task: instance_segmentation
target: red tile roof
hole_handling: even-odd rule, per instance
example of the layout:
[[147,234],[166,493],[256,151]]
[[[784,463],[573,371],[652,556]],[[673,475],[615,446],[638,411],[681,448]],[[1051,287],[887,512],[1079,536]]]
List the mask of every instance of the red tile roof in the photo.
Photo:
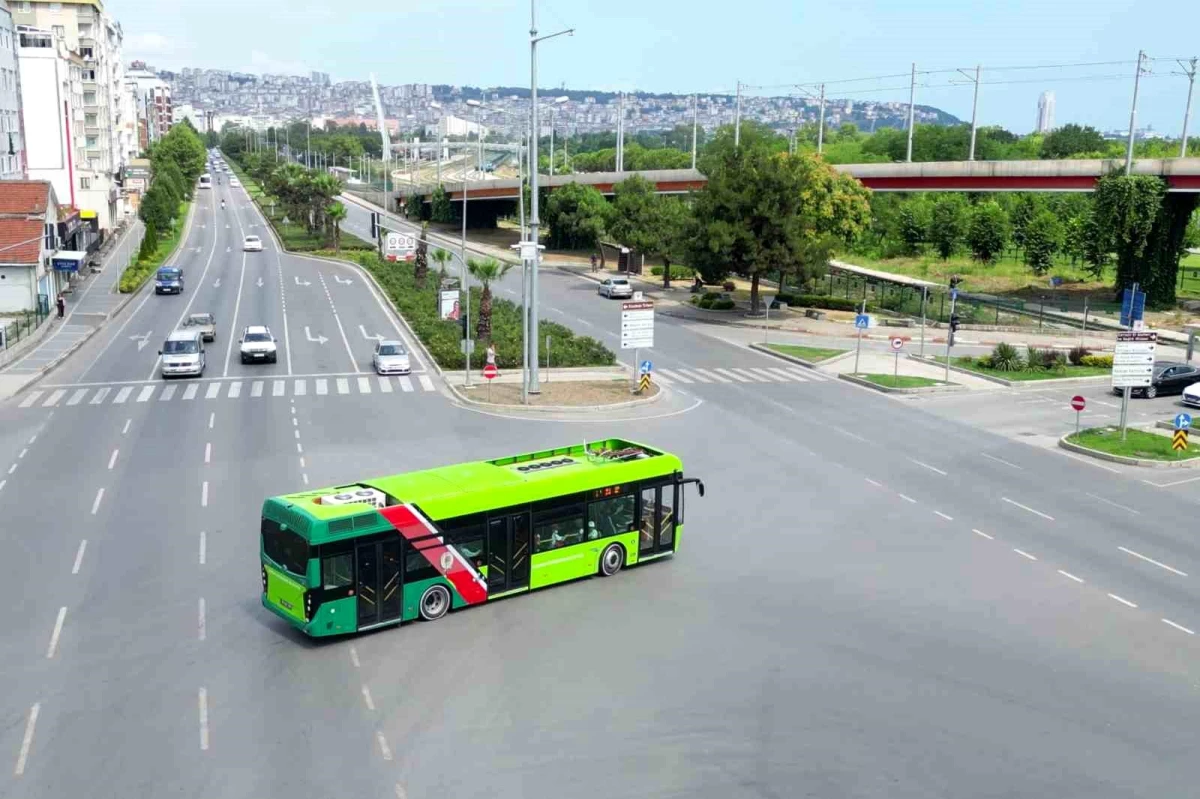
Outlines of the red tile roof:
[[44,219],[4,218],[0,216],[0,265],[36,265],[39,261],[44,230]]
[[6,181],[0,182],[0,215],[16,214],[45,216],[50,193],[50,184],[46,181]]

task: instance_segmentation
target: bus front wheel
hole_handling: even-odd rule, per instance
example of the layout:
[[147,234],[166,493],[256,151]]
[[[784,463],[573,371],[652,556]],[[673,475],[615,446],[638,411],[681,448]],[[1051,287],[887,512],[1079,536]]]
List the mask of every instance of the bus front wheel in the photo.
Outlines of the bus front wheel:
[[434,621],[439,619],[447,613],[451,604],[451,599],[448,590],[442,585],[434,585],[427,589],[423,594],[420,601],[420,612],[421,618],[427,621]]
[[621,545],[613,543],[609,545],[604,551],[601,556],[600,563],[600,574],[606,577],[615,575],[621,569],[624,564],[624,550]]

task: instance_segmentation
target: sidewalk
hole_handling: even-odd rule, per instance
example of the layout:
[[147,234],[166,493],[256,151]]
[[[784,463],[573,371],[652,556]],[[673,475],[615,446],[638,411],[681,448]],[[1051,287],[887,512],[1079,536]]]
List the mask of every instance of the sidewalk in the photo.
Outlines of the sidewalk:
[[11,396],[47,371],[80,346],[100,329],[133,295],[119,295],[116,290],[122,270],[140,246],[143,230],[143,223],[136,218],[116,244],[102,260],[102,272],[88,277],[82,290],[77,294],[67,295],[67,315],[61,322],[54,317],[45,324],[52,326],[41,341],[12,363],[0,369],[0,400]]

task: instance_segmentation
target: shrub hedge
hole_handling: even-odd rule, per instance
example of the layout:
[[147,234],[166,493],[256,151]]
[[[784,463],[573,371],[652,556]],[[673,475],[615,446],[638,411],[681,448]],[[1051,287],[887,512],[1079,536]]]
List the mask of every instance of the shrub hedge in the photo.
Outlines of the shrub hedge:
[[1083,356],[1080,360],[1080,365],[1084,366],[1102,368],[1112,368],[1113,362],[1113,355],[1109,354],[1090,354]]
[[[431,273],[424,287],[417,287],[413,277],[414,265],[403,261],[387,262],[371,251],[343,251],[339,257],[357,262],[372,274],[423,343],[439,366],[446,369],[462,368],[465,360],[460,348],[461,328],[458,322],[439,319],[436,273]],[[610,366],[616,363],[615,354],[592,337],[577,335],[564,325],[547,320],[540,320],[539,360],[544,366],[547,362],[546,337],[551,338],[550,367]],[[492,342],[497,352],[497,366],[502,369],[515,369],[521,366],[522,321],[519,307],[510,301],[492,296]],[[478,287],[471,287],[470,313],[472,328],[478,316],[481,291]],[[478,342],[471,359],[472,367],[481,369],[485,363],[486,343]],[[326,250],[316,254],[334,257],[334,252]]]
[[142,257],[140,252],[138,258],[124,269],[118,283],[118,292],[125,294],[132,293],[138,290],[146,281],[163,263],[175,249],[179,242],[188,210],[188,202],[180,203],[180,211],[166,235],[159,235],[157,245],[148,257]]
[[[696,273],[691,267],[672,265],[671,270],[671,276],[672,280],[689,280],[693,279]],[[661,277],[664,271],[662,266],[652,266],[650,270],[651,275]]]

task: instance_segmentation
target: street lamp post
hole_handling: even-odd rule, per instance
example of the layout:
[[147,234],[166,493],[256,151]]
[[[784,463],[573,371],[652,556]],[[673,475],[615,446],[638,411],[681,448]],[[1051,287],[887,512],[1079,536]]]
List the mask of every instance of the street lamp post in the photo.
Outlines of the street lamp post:
[[538,158],[539,120],[537,86],[537,44],[541,41],[563,35],[573,35],[575,29],[568,29],[541,37],[537,37],[536,16],[536,0],[531,0],[530,56],[531,88],[530,174],[531,190],[530,237],[533,246],[530,285],[531,309],[530,335],[533,356],[531,363],[528,392],[532,394],[540,394],[538,349],[539,333],[538,304],[538,274],[540,254],[537,248],[539,237]]

